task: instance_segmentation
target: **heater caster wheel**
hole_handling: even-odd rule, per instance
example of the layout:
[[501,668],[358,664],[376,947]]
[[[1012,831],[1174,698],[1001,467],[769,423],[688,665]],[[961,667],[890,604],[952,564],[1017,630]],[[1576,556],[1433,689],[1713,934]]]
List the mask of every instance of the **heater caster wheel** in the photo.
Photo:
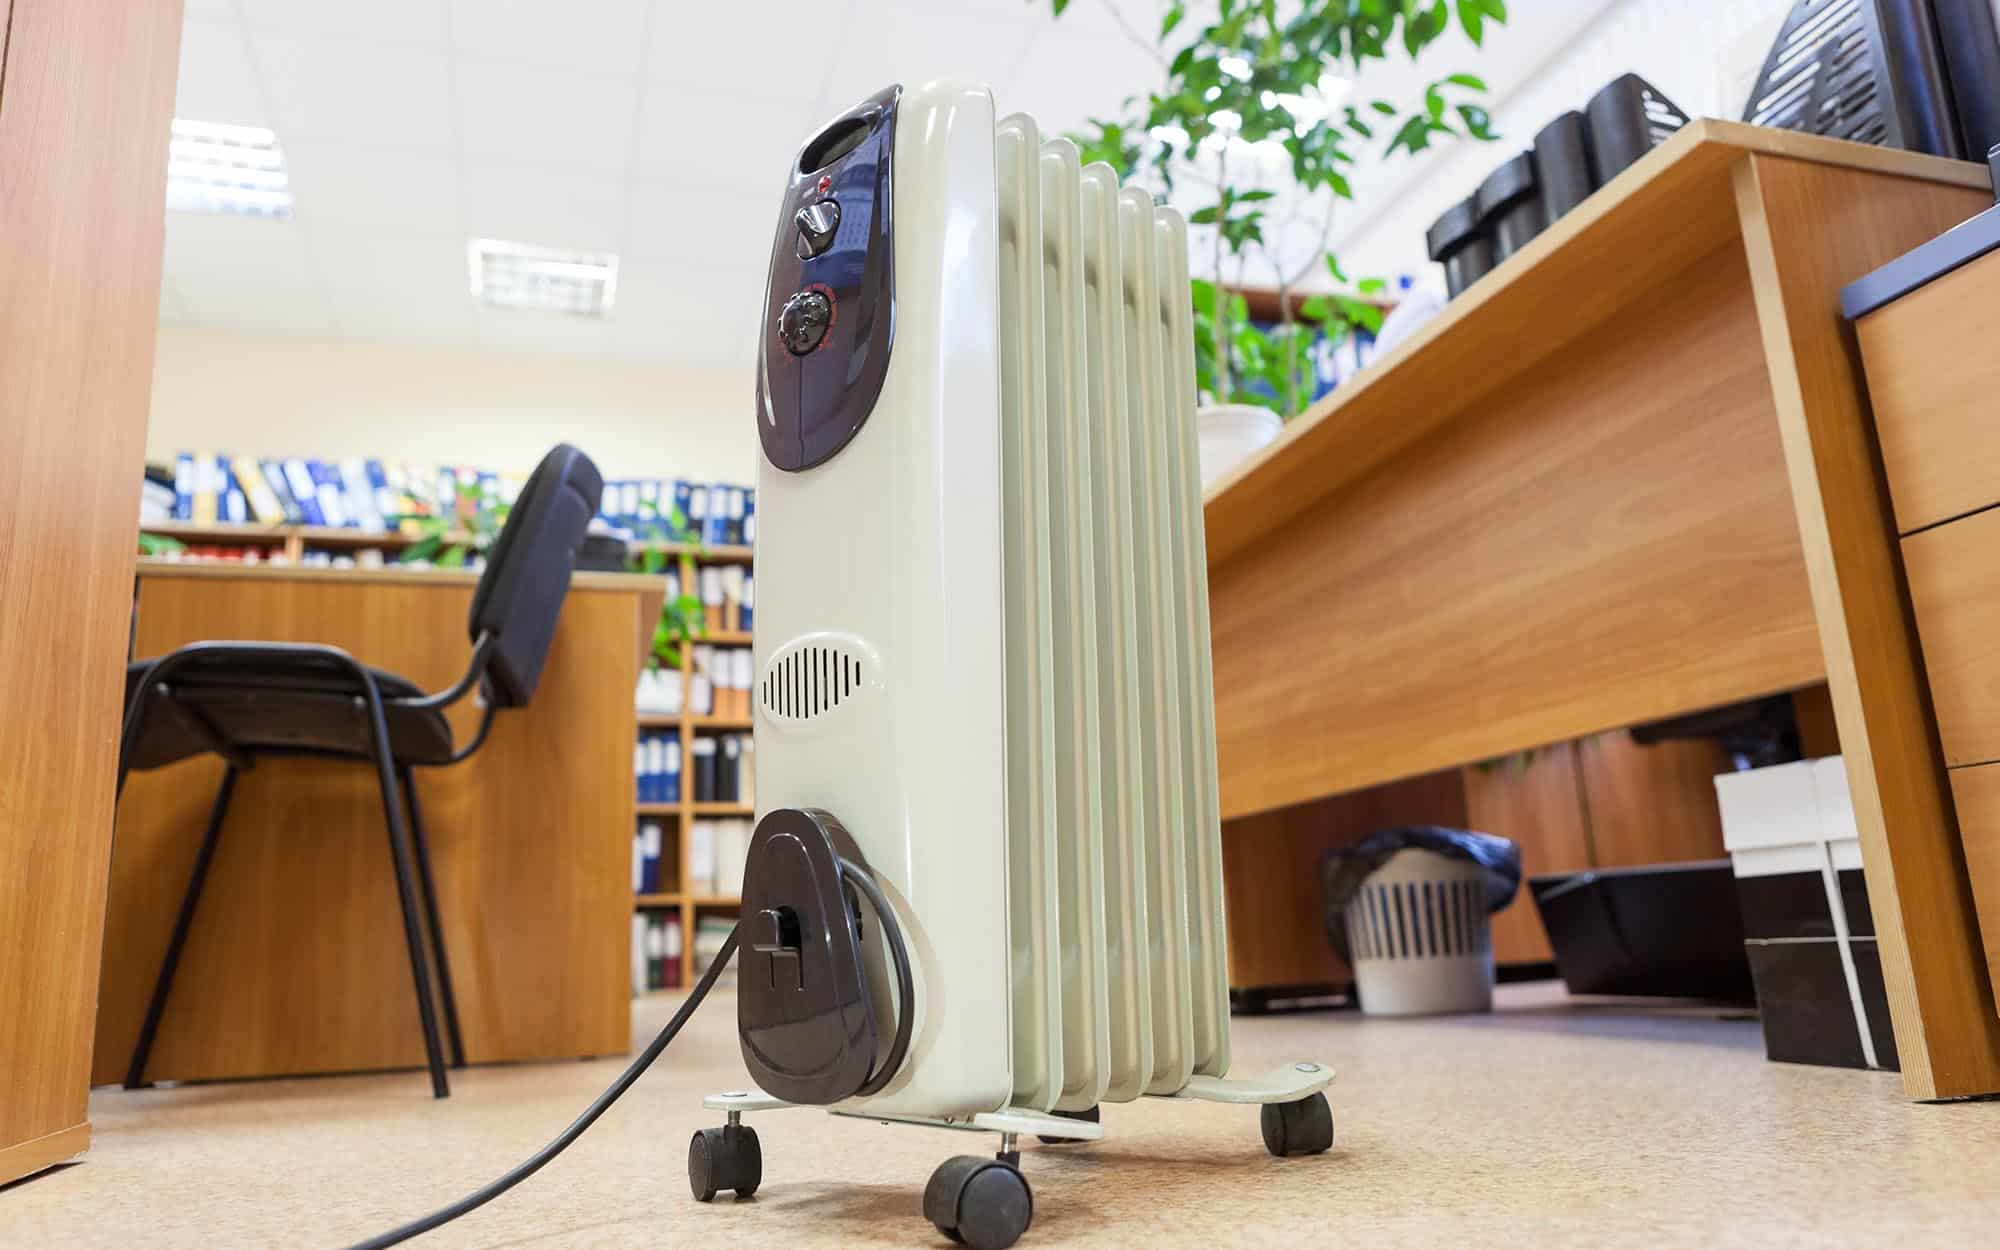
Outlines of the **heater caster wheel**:
[[738,1200],[752,1196],[760,1184],[762,1164],[760,1143],[754,1129],[739,1124],[700,1130],[691,1137],[688,1156],[688,1173],[691,1192],[698,1202],[710,1202],[721,1190],[733,1190]]
[[926,1187],[923,1202],[924,1215],[949,1239],[977,1250],[1005,1250],[1016,1243],[1032,1221],[1033,1195],[1026,1179],[1016,1168],[990,1158],[958,1155],[936,1168]]
[[1263,1138],[1269,1152],[1276,1157],[1317,1154],[1330,1149],[1334,1139],[1334,1127],[1329,1105],[1323,1093],[1316,1092],[1307,1098],[1288,1103],[1263,1105],[1260,1117]]
[[[1050,1113],[1057,1117],[1093,1123],[1101,1123],[1101,1108],[1096,1105],[1081,1111],[1072,1111],[1056,1110]],[[1082,1139],[1038,1135],[1038,1139],[1045,1145],[1058,1145],[1077,1144]]]

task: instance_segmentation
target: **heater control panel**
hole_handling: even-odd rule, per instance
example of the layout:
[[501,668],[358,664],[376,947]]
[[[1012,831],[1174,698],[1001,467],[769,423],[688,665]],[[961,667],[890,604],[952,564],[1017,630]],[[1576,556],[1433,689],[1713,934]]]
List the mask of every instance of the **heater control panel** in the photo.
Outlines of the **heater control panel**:
[[862,428],[874,406],[885,378],[894,330],[894,288],[892,200],[894,137],[900,86],[891,86],[831,122],[803,146],[792,167],[773,242],[759,351],[757,425],[764,454],[775,468],[802,471],[832,458]]

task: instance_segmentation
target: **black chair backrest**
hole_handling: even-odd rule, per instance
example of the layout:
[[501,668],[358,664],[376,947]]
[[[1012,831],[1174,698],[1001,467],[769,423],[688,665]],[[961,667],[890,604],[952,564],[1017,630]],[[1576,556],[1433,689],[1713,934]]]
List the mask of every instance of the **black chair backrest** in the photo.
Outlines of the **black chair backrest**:
[[576,555],[599,505],[603,482],[596,465],[578,448],[561,443],[546,454],[523,488],[490,552],[469,611],[468,634],[476,642],[483,633],[493,640],[487,668],[491,701],[498,707],[526,705],[535,690],[569,583]]

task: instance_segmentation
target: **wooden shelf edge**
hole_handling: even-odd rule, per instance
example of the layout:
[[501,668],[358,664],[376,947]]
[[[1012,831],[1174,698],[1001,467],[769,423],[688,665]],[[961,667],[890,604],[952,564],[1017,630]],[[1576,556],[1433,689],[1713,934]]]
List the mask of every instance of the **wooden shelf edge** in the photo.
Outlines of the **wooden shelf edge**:
[[720,896],[697,896],[688,900],[691,905],[698,908],[705,907],[741,907],[741,901],[740,897]]
[[672,907],[680,907],[683,901],[683,896],[677,893],[654,893],[652,894],[637,894],[634,898],[635,908]]

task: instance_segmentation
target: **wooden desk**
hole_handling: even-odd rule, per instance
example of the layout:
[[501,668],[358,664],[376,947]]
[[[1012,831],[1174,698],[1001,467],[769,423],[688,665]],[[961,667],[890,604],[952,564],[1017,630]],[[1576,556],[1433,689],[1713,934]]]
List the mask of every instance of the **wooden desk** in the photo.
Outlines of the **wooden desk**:
[[1234,818],[1622,726],[1827,681],[1848,765],[1907,1089],[1925,1099],[2000,1091],[2000,1035],[1964,885],[1965,869],[1916,664],[1888,512],[1851,341],[1838,312],[1839,287],[1991,202],[1983,167],[1722,122],[1697,122],[1654,151],[1453,302],[1416,336],[1287,427],[1282,439],[1211,490],[1206,503],[1223,815]]
[[[581,573],[574,578],[536,694],[527,709],[499,714],[486,745],[464,765],[417,771],[468,1059],[477,1062],[616,1054],[629,1049],[633,688],[665,588],[661,578]],[[147,1071],[155,1079],[216,1078],[422,1066],[423,1052],[376,782],[368,767],[330,761],[266,760],[241,777]],[[404,570],[335,571],[141,561],[133,654],[152,657],[193,640],[219,638],[328,642],[433,691],[456,679],[471,654],[464,626],[475,575]],[[119,807],[111,873],[93,1081],[121,1080],[223,766],[205,757],[131,776]],[[462,741],[479,715],[469,699],[450,714]]]

